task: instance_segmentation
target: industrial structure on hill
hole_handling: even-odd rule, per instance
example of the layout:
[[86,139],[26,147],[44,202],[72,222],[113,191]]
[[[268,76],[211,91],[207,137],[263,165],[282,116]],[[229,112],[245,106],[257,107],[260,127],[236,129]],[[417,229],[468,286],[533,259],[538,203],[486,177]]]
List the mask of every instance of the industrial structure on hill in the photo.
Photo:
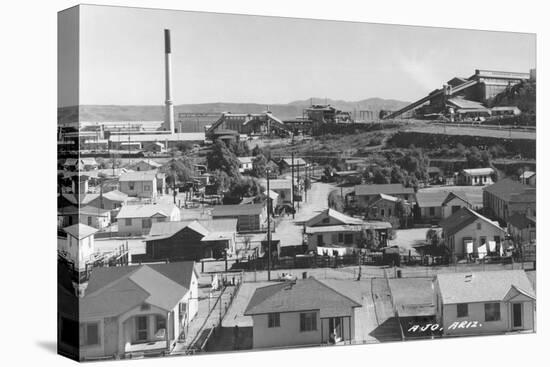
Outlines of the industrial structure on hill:
[[[468,78],[455,77],[446,82],[442,88],[433,91],[426,96],[410,104],[399,110],[386,115],[383,119],[393,119],[411,112],[414,117],[425,118],[434,118],[444,116],[448,116],[451,120],[469,118],[487,117],[492,115],[492,109],[487,106],[489,100],[509,88],[531,78],[535,73],[508,72],[487,70],[475,70],[474,74]],[[501,107],[493,112],[497,115],[515,115],[521,112],[511,105],[508,109]]]

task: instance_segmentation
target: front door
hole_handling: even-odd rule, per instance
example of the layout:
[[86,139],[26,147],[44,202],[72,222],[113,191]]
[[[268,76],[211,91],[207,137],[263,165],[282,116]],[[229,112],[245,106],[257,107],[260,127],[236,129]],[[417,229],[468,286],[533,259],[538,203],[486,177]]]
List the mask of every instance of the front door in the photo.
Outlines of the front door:
[[523,326],[522,313],[522,303],[513,303],[512,306],[512,327],[515,328],[520,328]]

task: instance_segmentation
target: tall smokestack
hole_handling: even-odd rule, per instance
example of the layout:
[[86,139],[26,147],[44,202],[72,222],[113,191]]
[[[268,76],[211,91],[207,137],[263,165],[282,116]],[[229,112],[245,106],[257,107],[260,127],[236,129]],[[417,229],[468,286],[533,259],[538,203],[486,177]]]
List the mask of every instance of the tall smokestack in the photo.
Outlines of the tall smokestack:
[[164,123],[166,128],[169,128],[172,135],[175,131],[174,124],[174,114],[172,98],[171,81],[171,49],[170,32],[169,28],[164,30],[165,48],[165,86],[166,90],[165,92],[166,96],[165,105],[165,119]]

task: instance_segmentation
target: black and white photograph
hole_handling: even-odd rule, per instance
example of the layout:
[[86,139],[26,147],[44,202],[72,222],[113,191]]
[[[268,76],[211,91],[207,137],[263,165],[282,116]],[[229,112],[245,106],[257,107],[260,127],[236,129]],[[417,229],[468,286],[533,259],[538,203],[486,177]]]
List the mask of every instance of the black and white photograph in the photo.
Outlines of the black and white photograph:
[[510,335],[537,334],[537,67],[537,37],[536,33],[482,30],[99,5],[76,5],[57,12],[57,353],[80,362],[178,357],[220,353],[238,353],[296,348],[350,346],[394,342],[398,350],[402,342]]

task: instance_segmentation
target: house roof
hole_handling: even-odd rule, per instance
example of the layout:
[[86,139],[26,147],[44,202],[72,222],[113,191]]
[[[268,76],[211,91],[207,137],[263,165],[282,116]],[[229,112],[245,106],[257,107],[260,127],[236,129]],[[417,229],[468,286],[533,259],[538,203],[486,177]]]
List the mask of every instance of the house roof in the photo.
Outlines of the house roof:
[[113,191],[108,191],[110,192],[103,193],[103,197],[108,199],[112,201],[123,202],[128,199],[128,195],[124,193],[117,190],[111,190]]
[[449,202],[455,198],[457,198],[468,204],[472,204],[474,201],[470,193],[466,192],[458,191],[450,191],[447,196],[441,205],[445,205]]
[[466,273],[441,273],[436,276],[443,303],[445,304],[468,303],[498,301],[503,301],[512,287],[514,287],[530,297],[535,299],[535,293],[528,278],[523,270],[500,270],[498,271],[490,271]]
[[289,312],[294,312],[312,310],[319,310],[321,318],[344,316],[350,316],[352,313],[352,308],[359,307],[362,305],[347,297],[312,277],[294,282],[286,282],[259,288],[253,294],[244,313],[246,315],[253,315],[270,313]]
[[[306,163],[304,159],[297,157],[295,157],[294,160],[294,166],[301,165],[306,165]],[[281,160],[287,165],[290,166],[292,166],[292,159],[290,158],[285,158]]]
[[79,240],[85,238],[94,234],[98,231],[97,229],[86,225],[81,223],[78,223],[64,228],[63,229],[66,233]]
[[386,194],[390,195],[407,194],[414,194],[414,189],[405,187],[401,184],[365,184],[361,185],[355,185],[355,196],[369,195]]
[[120,182],[135,181],[152,181],[156,180],[156,171],[138,171],[136,172],[128,172],[120,175],[119,180]]
[[253,157],[237,157],[240,162],[240,163],[245,164],[252,164]]
[[107,216],[110,210],[101,209],[96,207],[90,206],[79,207],[73,206],[68,206],[70,207],[61,208],[59,211],[60,214],[65,215],[77,215],[100,216]]
[[192,275],[195,271],[193,262],[173,262],[175,263],[134,266],[95,268],[92,272],[85,295],[80,301],[80,314],[81,318],[116,316],[146,303],[167,311],[172,310],[191,288]]
[[174,204],[170,203],[171,204],[129,204],[122,206],[117,216],[117,219],[132,218],[148,218],[153,216],[156,214],[167,217],[170,217],[173,211],[178,209]]
[[483,190],[496,196],[500,198],[505,201],[509,201],[515,196],[519,194],[523,194],[529,192],[535,193],[536,189],[532,187],[511,179],[506,178],[496,182],[492,185],[483,188]]
[[75,195],[77,194],[64,193],[63,192],[62,197],[71,203],[74,204],[86,205],[87,204],[99,197],[99,194],[93,194],[89,193],[81,194]]
[[440,207],[445,199],[448,197],[449,193],[445,191],[419,191],[416,195],[416,199],[419,207],[423,208],[428,207]]
[[508,225],[514,226],[515,227],[519,229],[523,229],[536,226],[536,222],[532,219],[523,214],[518,213],[514,213],[509,217],[507,221]]
[[219,205],[215,206],[212,210],[212,217],[221,216],[228,216],[251,215],[260,215],[264,208],[264,203],[259,203],[257,204],[250,204],[238,205],[240,204],[232,205]]
[[535,175],[536,175],[536,173],[532,171],[524,171],[520,176],[521,179],[528,179]]
[[327,225],[329,226],[324,226],[306,227],[305,232],[307,234],[327,233],[334,232],[359,232],[363,230],[363,226],[359,225]]
[[158,168],[162,166],[163,165],[153,160],[145,159],[143,159],[141,160],[135,164],[133,165],[136,166],[141,163],[144,163],[152,167]]
[[462,208],[443,220],[440,224],[444,232],[448,235],[452,235],[469,225],[480,219],[489,224],[503,231],[504,231],[497,223],[492,221],[487,218],[468,208],[462,206]]
[[313,226],[317,224],[320,220],[326,216],[334,219],[342,224],[355,225],[360,225],[364,223],[362,219],[352,217],[344,214],[333,209],[328,208],[324,210],[318,214],[306,221],[306,226]]
[[236,232],[237,223],[237,219],[225,219],[192,220],[168,222],[157,222],[153,223],[149,234],[145,240],[148,241],[159,240],[169,238],[184,229],[188,228],[200,234],[205,238],[208,237],[209,239],[216,238],[220,238],[219,234],[227,238],[227,234],[232,234]]
[[192,132],[190,133],[159,134],[151,134],[129,135],[111,135],[109,138],[110,141],[116,143],[120,142],[120,144],[127,143],[130,138],[132,143],[143,142],[151,142],[180,141],[199,141],[201,142],[205,140],[205,133],[197,132]]
[[463,169],[462,172],[472,176],[479,176],[490,175],[494,173],[494,169],[490,168],[476,168],[474,169]]

